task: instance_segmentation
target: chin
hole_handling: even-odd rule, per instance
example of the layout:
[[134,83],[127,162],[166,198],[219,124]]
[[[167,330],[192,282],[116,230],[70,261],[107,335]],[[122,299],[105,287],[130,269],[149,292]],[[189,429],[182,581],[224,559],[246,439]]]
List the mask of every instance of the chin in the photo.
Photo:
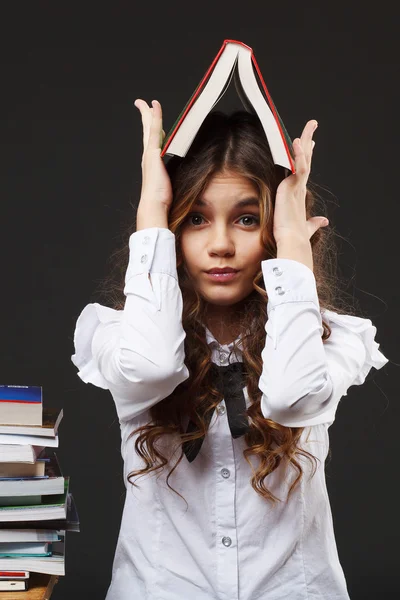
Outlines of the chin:
[[237,291],[235,293],[232,289],[228,289],[228,286],[224,286],[215,286],[216,288],[212,293],[208,293],[204,290],[200,289],[198,291],[199,293],[205,301],[211,304],[219,306],[230,306],[236,304],[240,302],[250,294],[252,290],[248,291],[244,291],[241,293]]

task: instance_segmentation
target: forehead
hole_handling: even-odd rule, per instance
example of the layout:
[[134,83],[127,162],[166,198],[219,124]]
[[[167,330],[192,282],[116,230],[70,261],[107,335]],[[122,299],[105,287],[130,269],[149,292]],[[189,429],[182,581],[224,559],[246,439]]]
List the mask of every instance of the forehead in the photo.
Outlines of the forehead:
[[253,205],[258,207],[258,190],[255,184],[249,179],[239,174],[228,172],[214,174],[203,193],[197,198],[195,203],[199,206],[207,206],[211,204],[215,201],[224,200],[232,202],[237,200],[241,201],[239,205],[244,206]]

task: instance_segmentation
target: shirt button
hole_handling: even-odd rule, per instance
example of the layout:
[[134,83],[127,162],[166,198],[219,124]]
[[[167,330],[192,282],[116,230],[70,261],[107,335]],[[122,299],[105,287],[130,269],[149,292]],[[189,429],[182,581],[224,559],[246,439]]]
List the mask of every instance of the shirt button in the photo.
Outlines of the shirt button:
[[227,354],[223,353],[221,353],[219,358],[220,358],[221,363],[226,363],[227,359]]
[[230,471],[228,469],[224,468],[222,469],[221,470],[221,474],[223,478],[229,478],[230,476]]
[[145,263],[147,260],[147,255],[145,254],[141,256],[141,263]]
[[149,236],[145,236],[142,241],[142,244],[148,244],[150,240],[150,237]]
[[217,409],[218,414],[222,415],[223,414],[224,414],[226,410],[225,406],[221,404],[221,405],[218,406]]
[[285,294],[285,290],[284,288],[279,286],[280,287],[276,287],[275,290],[277,294],[281,295]]
[[231,545],[232,541],[230,537],[223,537],[222,540],[223,545],[227,547],[229,547]]
[[283,271],[278,267],[274,267],[273,269],[273,273],[277,276],[281,276],[283,273]]

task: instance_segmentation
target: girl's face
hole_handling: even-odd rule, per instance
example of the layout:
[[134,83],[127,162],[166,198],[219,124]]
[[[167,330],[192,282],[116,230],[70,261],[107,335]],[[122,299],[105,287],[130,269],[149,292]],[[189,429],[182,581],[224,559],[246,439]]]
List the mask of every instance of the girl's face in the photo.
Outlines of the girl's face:
[[[182,227],[181,238],[181,246],[184,263],[199,294],[212,305],[231,306],[246,298],[253,290],[252,281],[259,270],[261,261],[267,258],[266,251],[261,244],[261,235],[259,219],[258,192],[253,182],[233,172],[217,173],[210,182],[203,195],[193,207]],[[231,267],[238,270],[234,277],[227,281],[213,279],[207,273],[211,268]],[[247,206],[237,204],[245,200],[250,202]]]

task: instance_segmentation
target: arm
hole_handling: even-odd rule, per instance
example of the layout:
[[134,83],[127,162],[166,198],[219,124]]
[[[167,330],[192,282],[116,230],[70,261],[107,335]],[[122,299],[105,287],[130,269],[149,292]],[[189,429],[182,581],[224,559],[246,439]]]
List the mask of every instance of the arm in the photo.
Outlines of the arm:
[[320,215],[307,218],[305,200],[314,144],[312,137],[317,125],[316,121],[309,121],[303,131],[301,138],[294,141],[296,172],[282,180],[278,187],[275,200],[273,233],[277,246],[277,258],[261,262],[268,299],[266,331],[266,344],[262,353],[263,368],[258,387],[262,390],[261,407],[263,415],[285,426],[299,427],[332,422],[340,399],[351,385],[362,383],[371,367],[379,368],[388,361],[378,350],[373,338],[376,332],[370,320],[328,312],[335,318],[331,336],[324,344],[321,337],[323,332],[322,321],[314,276],[310,240],[318,228],[327,226],[328,220]]
[[130,257],[126,275],[124,292],[126,299],[123,311],[117,311],[95,304],[88,305],[79,317],[75,333],[76,354],[71,359],[80,370],[79,375],[83,381],[88,382],[111,391],[115,399],[119,418],[125,420],[136,416],[170,394],[189,374],[184,362],[184,340],[186,335],[182,326],[182,295],[177,280],[175,246],[175,235],[166,228],[150,227],[132,234],[129,241]]
[[175,248],[175,237],[168,228],[168,214],[172,201],[172,186],[167,172],[160,156],[160,142],[163,134],[161,105],[153,100],[151,109],[144,100],[136,99],[135,106],[141,111],[143,128],[142,183],[141,196],[137,213],[137,230],[129,239],[130,258],[125,280],[124,292],[126,299],[123,311],[118,311],[96,304],[89,304],[78,319],[74,339],[76,351],[71,360],[80,369],[78,374],[82,380],[112,391],[120,421],[135,417],[169,395],[189,374],[184,362],[184,345],[185,333],[182,326],[182,298],[177,279]]
[[266,332],[266,344],[262,353],[263,367],[259,387],[262,392],[261,409],[264,416],[286,426],[300,427],[333,421],[339,401],[351,385],[362,383],[371,367],[380,368],[388,361],[378,350],[378,345],[373,340],[376,330],[370,320],[327,312],[336,319],[330,324],[332,331],[331,336],[324,344],[321,337],[323,330],[315,279],[312,271],[302,263],[293,259],[279,258],[262,261],[262,267],[266,289],[268,296]]

